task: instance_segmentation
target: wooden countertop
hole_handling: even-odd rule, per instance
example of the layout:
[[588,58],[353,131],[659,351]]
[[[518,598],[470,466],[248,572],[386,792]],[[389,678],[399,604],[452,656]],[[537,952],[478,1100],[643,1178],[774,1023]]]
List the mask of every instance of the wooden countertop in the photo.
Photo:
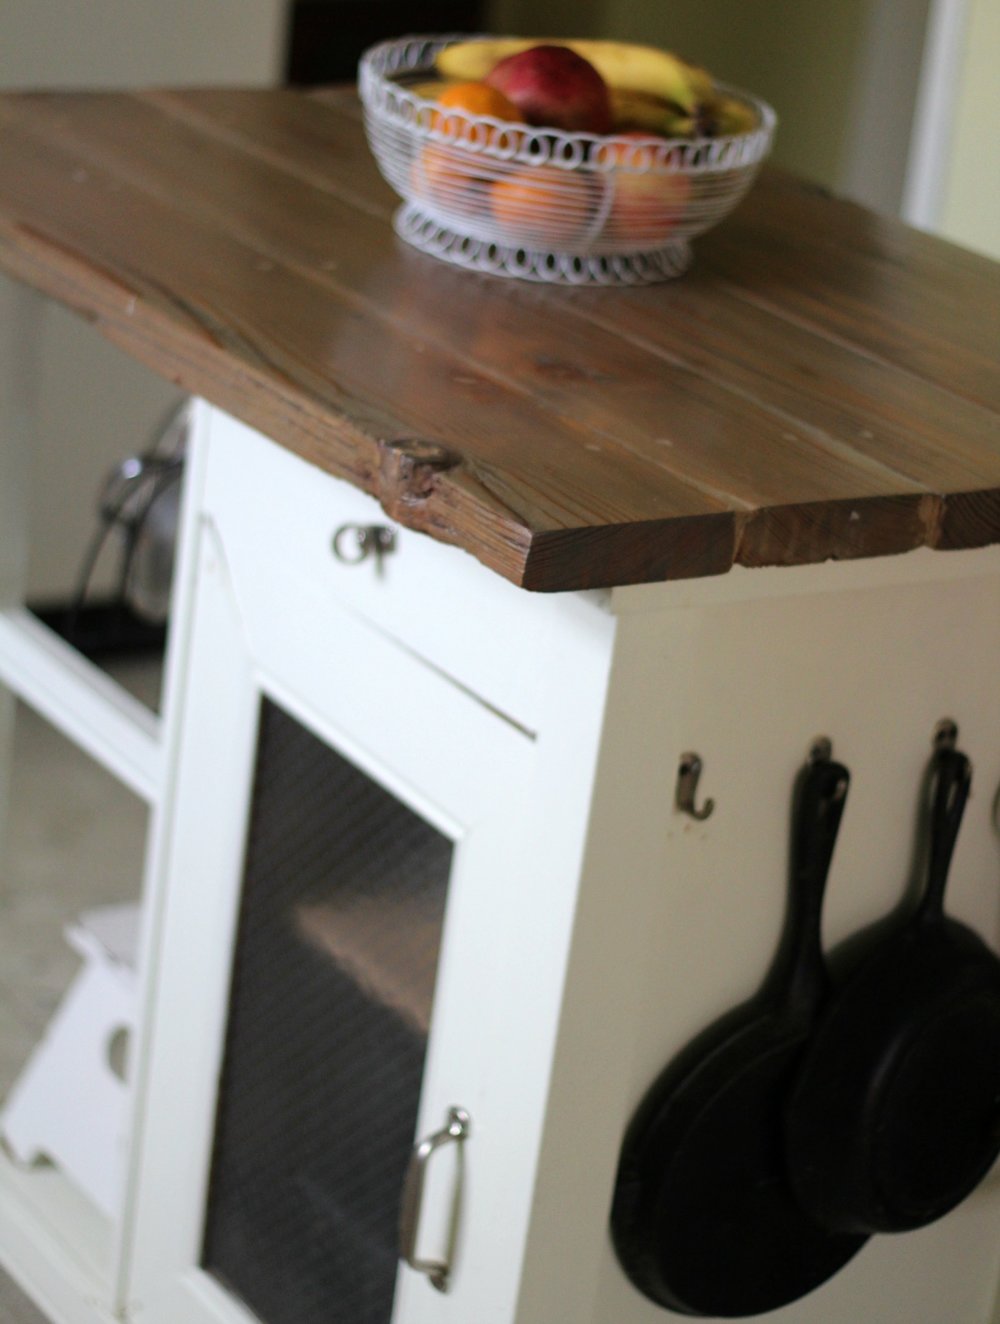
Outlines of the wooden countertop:
[[319,466],[375,494],[393,519],[468,550],[508,579],[533,589],[560,590],[718,574],[734,565],[799,564],[933,548],[975,547],[1000,541],[1000,265],[823,194],[776,170],[765,170],[738,212],[695,243],[693,269],[679,280],[643,289],[553,289],[458,271],[408,248],[390,229],[396,200],[369,156],[354,94],[200,90],[96,94],[13,94],[0,97],[0,267],[84,314],[107,337],[180,386],[209,399]]

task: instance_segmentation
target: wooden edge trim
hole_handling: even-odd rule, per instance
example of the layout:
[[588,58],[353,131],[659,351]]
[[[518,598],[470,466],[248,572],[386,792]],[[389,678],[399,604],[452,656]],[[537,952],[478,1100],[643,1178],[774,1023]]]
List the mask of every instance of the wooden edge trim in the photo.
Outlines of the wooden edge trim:
[[732,512],[724,511],[712,515],[678,517],[664,520],[541,532],[532,538],[521,583],[526,589],[545,592],[590,589],[710,576],[727,573],[733,564],[735,517]]
[[1000,489],[953,494],[939,499],[940,509],[937,524],[937,537],[932,546],[941,551],[971,549],[1000,543]]
[[972,493],[908,495],[765,509],[741,518],[735,562],[750,567],[812,564],[828,560],[848,560],[902,553],[924,546],[937,550],[961,550],[1000,543],[1000,490],[992,489]]

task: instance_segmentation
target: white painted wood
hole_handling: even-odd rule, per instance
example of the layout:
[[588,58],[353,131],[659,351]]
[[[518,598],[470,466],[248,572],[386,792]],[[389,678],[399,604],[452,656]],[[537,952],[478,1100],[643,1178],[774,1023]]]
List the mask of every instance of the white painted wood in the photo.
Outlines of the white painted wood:
[[[813,571],[818,590],[781,594],[785,570],[716,587],[706,582],[706,602],[667,587],[643,597],[639,608],[620,615],[604,743],[555,1065],[519,1324],[543,1324],[554,1317],[588,1324],[656,1324],[664,1315],[629,1286],[612,1253],[607,1224],[620,1136],[644,1090],[674,1053],[701,1028],[756,989],[778,936],[785,899],[790,786],[814,735],[828,734],[854,775],[825,907],[827,942],[836,941],[895,905],[911,872],[918,790],[938,718],[954,715],[961,728],[961,742],[976,766],[973,794],[954,863],[948,908],[996,944],[999,847],[991,807],[1000,780],[1000,697],[992,668],[1000,647],[1000,575],[944,576],[936,582],[880,582],[872,562],[870,586],[862,588],[860,568],[837,587],[836,566]],[[960,1210],[916,1235],[878,1238],[830,1284],[770,1317],[783,1324],[983,1324],[988,1318],[997,1269],[998,1183],[988,1182]],[[702,795],[716,799],[714,816],[701,824],[678,815],[671,804],[681,752],[695,749],[704,759]],[[631,590],[620,596],[623,607],[637,607]]]
[[[118,1035],[134,1036],[137,1003],[134,953],[137,907],[121,906],[92,912],[68,929],[67,938],[84,958],[82,966],[49,1022],[43,1036],[7,1098],[0,1119],[0,1131],[13,1156],[26,1167],[44,1161],[54,1163],[111,1220],[118,1220],[125,1168],[127,1087],[110,1057]],[[110,919],[118,951],[111,950],[100,935]],[[132,947],[131,959],[122,959],[122,944]]]
[[[520,859],[517,805],[525,784],[523,768],[535,747],[525,734],[351,614],[301,598],[310,578],[290,563],[287,594],[269,603],[269,614],[242,619],[229,579],[238,585],[259,566],[228,563],[214,533],[205,528],[191,663],[191,685],[184,711],[178,797],[163,885],[165,905],[161,972],[150,1030],[153,1050],[140,1168],[131,1296],[156,1310],[181,1281],[198,1283],[197,1262],[236,908],[256,704],[263,689],[458,841],[444,940],[420,1125],[435,1130],[446,1108],[456,1101],[478,1112],[483,1138],[470,1155],[471,1184],[507,1194],[471,1202],[463,1244],[492,1242],[497,1224],[487,1214],[517,1188],[523,1217],[531,1186],[530,1150],[523,1175],[507,1149],[488,1148],[490,1100],[501,1126],[518,1113],[498,1094],[503,1084],[477,1068],[483,1059],[496,1074],[493,1045],[482,1042],[498,962],[514,976],[519,962],[512,918],[521,914],[527,880],[514,869]],[[452,1300],[512,1298],[517,1265],[495,1260],[485,1279],[458,1271]],[[524,1046],[513,1044],[505,1090],[525,1090],[516,1070]],[[448,1213],[428,1202],[427,1228],[443,1227]],[[197,1292],[184,1307],[193,1324],[200,1318]],[[285,544],[280,523],[263,557]],[[427,1287],[421,1280],[410,1289],[418,1300]],[[465,749],[476,750],[475,761],[460,758]],[[180,1075],[186,1082],[182,1098],[175,1088]]]
[[128,1132],[130,1140],[122,1200],[122,1213],[114,1246],[112,1303],[119,1314],[126,1309],[131,1272],[143,1133],[147,1112],[148,1086],[153,1045],[152,1027],[158,1002],[162,917],[164,905],[163,866],[173,822],[177,791],[181,724],[187,690],[192,627],[198,571],[197,535],[201,525],[201,505],[213,411],[202,401],[193,402],[184,473],[162,694],[161,736],[163,759],[163,781],[159,798],[151,808],[144,873],[137,967],[138,1023],[129,1064],[130,1090]]
[[[219,413],[215,423],[214,459],[209,479],[208,502],[234,564],[254,564],[254,602],[258,585],[284,583],[288,565],[313,582],[319,611],[328,602],[340,602],[531,730],[537,729],[543,713],[539,668],[533,643],[548,619],[546,596],[523,592],[480,565],[468,554],[391,523],[376,501],[347,483],[324,474],[230,417]],[[383,558],[380,574],[374,559],[347,566],[333,555],[332,540],[339,527],[350,524],[391,526],[396,536],[397,550]],[[264,562],[259,549],[271,545],[272,531],[280,525],[285,541],[277,562]],[[492,632],[487,648],[481,635],[485,627]],[[309,629],[307,617],[297,627]]]
[[110,1225],[58,1170],[50,1169],[30,1174],[19,1171],[0,1150],[0,1264],[54,1324],[113,1324],[114,1316],[101,1303],[109,1300]]
[[[448,1041],[432,1042],[432,1051],[454,1084],[439,1100],[467,1103],[477,1128],[468,1145],[467,1223],[452,1291],[444,1297],[410,1274],[403,1274],[394,1324],[463,1324],[474,1318],[511,1324],[521,1319],[524,1274],[532,1259],[531,1241],[538,1219],[539,1162],[544,1160],[552,1062],[558,1039],[579,875],[614,635],[614,620],[587,600],[551,600],[550,644],[540,658],[546,714],[523,798],[511,804],[509,855],[499,861],[486,857],[454,886],[449,972],[466,1021],[467,1048],[445,1064]],[[440,1105],[427,1116],[425,1131],[441,1125]],[[443,1013],[448,1014],[448,981],[441,988]]]
[[[107,1324],[86,1302],[96,1299],[149,1324],[249,1324],[249,1314],[198,1266],[259,699],[267,694],[457,842],[417,1133],[437,1131],[453,1103],[473,1115],[452,1291],[442,1296],[413,1270],[400,1269],[393,1324],[659,1324],[664,1315],[631,1290],[612,1254],[606,1226],[620,1138],[638,1098],[663,1064],[696,1030],[753,990],[770,957],[784,908],[790,785],[813,736],[826,733],[855,775],[832,873],[825,929],[832,942],[894,903],[910,871],[917,790],[937,718],[955,716],[975,768],[974,790],[956,857],[949,907],[994,942],[1000,936],[999,845],[990,810],[1000,778],[1000,708],[992,666],[1000,651],[1000,548],[765,571],[595,595],[490,596],[491,577],[466,556],[402,531],[413,579],[360,578],[328,555],[335,521],[372,516],[371,504],[201,405],[189,467],[140,943],[140,1026],[132,1077],[132,1148],[121,1228],[106,1232],[96,1283],[84,1290],[72,1247],[91,1225],[78,1208],[52,1234],[47,1211],[33,1214],[28,1278],[60,1324]],[[771,1317],[779,1324],[987,1324],[995,1310],[1000,1182],[994,1177],[954,1214],[916,1235],[877,1239],[831,1284]],[[677,759],[689,748],[704,756],[703,791],[718,802],[712,819],[695,824],[672,809]],[[50,1188],[9,1182],[0,1166],[0,1258],[21,1255],[21,1213]],[[436,1157],[421,1226],[421,1247],[432,1254],[448,1221],[450,1157]],[[521,650],[532,657],[528,669],[496,665]],[[475,632],[452,628],[451,613],[469,617]]]
[[132,1226],[127,1256],[129,1300],[147,1306],[197,1257],[199,1210],[210,1130],[213,1082],[223,1024],[234,901],[234,866],[242,847],[241,831],[228,804],[248,781],[253,737],[251,671],[223,581],[224,570],[215,545],[205,542],[200,559],[194,642],[190,663],[193,676],[207,679],[185,696],[180,734],[181,757],[170,820],[158,842],[165,856],[153,865],[149,895],[160,925],[154,956],[156,981],[147,988],[140,1062],[142,1123],[135,1136],[130,1215]]
[[911,141],[907,162],[901,212],[903,219],[921,228],[935,230],[941,218],[961,64],[969,14],[968,0],[931,0]]
[[19,607],[0,612],[0,679],[138,795],[152,804],[161,793],[163,766],[159,719],[148,708],[34,617]]
[[613,593],[613,609],[618,616],[645,613],[660,614],[674,608],[715,606],[729,603],[803,599],[830,594],[861,593],[879,589],[907,591],[914,586],[940,586],[943,593],[948,585],[977,579],[995,579],[1000,573],[1000,546],[944,552],[921,548],[902,554],[864,560],[830,561],[815,565],[759,569],[736,566],[726,575],[703,579],[616,588]]
[[[0,1163],[0,1261],[56,1324],[103,1324],[117,1318],[127,1272],[134,1185],[131,1168],[127,1168],[122,1219],[115,1227],[55,1169],[19,1173],[8,1162]],[[192,546],[197,524],[197,493],[202,471],[200,438],[206,430],[208,411],[200,407],[195,412],[193,448],[186,465],[180,543],[174,580],[174,605],[166,659],[162,726],[151,714],[65,646],[31,618],[15,613],[20,654],[19,685],[34,686],[33,672],[40,657],[54,716],[74,735],[81,722],[95,732],[96,752],[120,774],[130,766],[146,766],[138,781],[151,790],[162,774],[151,769],[162,757],[163,779],[173,769],[179,696],[183,690],[194,570]],[[155,985],[156,909],[144,894],[137,971],[144,1008]],[[130,1136],[142,1115],[144,1036],[139,1028],[129,1058],[129,1109],[125,1133]],[[164,833],[171,783],[150,797],[150,864],[156,860],[157,842]],[[134,756],[137,730],[140,754]]]

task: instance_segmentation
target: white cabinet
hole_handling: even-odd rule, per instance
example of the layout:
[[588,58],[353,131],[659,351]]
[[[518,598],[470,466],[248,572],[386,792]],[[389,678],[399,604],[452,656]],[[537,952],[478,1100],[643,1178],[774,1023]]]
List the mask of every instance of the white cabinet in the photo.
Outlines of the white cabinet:
[[[402,877],[389,889],[378,871],[391,872],[392,860],[347,857],[366,842],[344,843],[351,814],[372,832],[412,831],[368,802],[383,788],[435,836],[454,845],[440,886],[448,891],[416,1133],[435,1133],[453,1105],[469,1110],[472,1132],[461,1168],[428,1189],[421,1213],[420,1255],[440,1257],[457,1184],[463,1203],[450,1292],[442,1299],[413,1273],[404,1273],[394,1319],[479,1318],[516,1298],[519,1224],[530,1201],[531,1151],[512,1161],[511,1132],[523,1138],[540,1129],[544,1099],[523,1080],[526,1029],[513,1014],[506,1034],[497,1025],[521,978],[522,942],[516,918],[532,911],[538,880],[525,871],[519,830],[536,762],[535,735],[386,633],[412,607],[394,578],[411,550],[404,537],[377,580],[374,561],[345,569],[334,558],[330,542],[340,525],[377,514],[366,501],[218,414],[207,416],[208,464],[196,549],[197,581],[177,743],[175,800],[159,854],[151,903],[161,914],[147,1024],[147,1077],[142,1088],[134,1257],[129,1293],[151,1321],[246,1319],[202,1263],[211,1155],[261,700],[276,742],[293,741],[291,765],[260,776],[300,778],[285,841],[271,846],[301,878],[291,880],[276,913],[300,930],[299,962],[326,951],[309,994],[334,1010],[359,983],[372,1003],[393,1012],[351,1032],[368,1039],[385,1023],[385,1043],[346,1044],[325,1086],[313,1081],[318,1105],[340,1072],[359,1101],[346,1119],[332,1113],[322,1147],[344,1146],[336,1127],[355,1126],[359,1163],[370,1150],[375,1185],[380,1147],[400,1145],[390,1126],[400,1111],[397,1098],[379,1096],[397,1029],[416,1048],[426,1029],[439,903],[438,888]],[[325,813],[315,787],[301,784],[314,774],[351,803],[326,809],[341,827],[297,821]],[[374,1273],[361,1226],[341,1290],[352,1301],[353,1277]],[[380,619],[371,622],[353,584],[340,593],[340,576],[362,577]],[[326,1164],[316,1152],[312,1171],[290,1173],[306,1203],[309,1182],[321,1183]],[[269,998],[281,999],[296,982],[271,959]],[[318,1053],[336,1054],[337,1026],[313,1028]],[[309,744],[329,746],[356,772],[328,768]],[[271,1049],[276,1094],[296,1086],[286,1075]],[[293,1239],[336,1224],[318,1212]],[[444,1153],[432,1164],[431,1180],[456,1164]],[[326,857],[309,881],[309,852],[322,849]],[[484,623],[472,617],[452,624],[457,636]],[[282,1123],[257,1121],[276,1144]],[[336,1244],[326,1248],[336,1297]],[[321,993],[328,972],[345,986]],[[411,868],[432,867],[417,850]],[[260,1228],[256,1254],[268,1255]],[[303,1005],[302,1019],[322,1013]]]
[[[471,1130],[460,1144],[442,1145],[428,1160],[415,1252],[421,1260],[450,1261],[448,1291],[402,1266],[388,1289],[392,1324],[656,1324],[668,1317],[631,1288],[614,1258],[607,1229],[620,1140],[638,1099],[661,1067],[699,1029],[757,987],[782,924],[790,787],[813,736],[827,734],[855,776],[827,895],[828,942],[890,908],[909,874],[915,801],[936,720],[951,715],[977,768],[950,897],[954,911],[990,939],[996,938],[996,841],[990,804],[1000,780],[1000,707],[989,665],[1000,654],[1000,556],[995,550],[733,574],[717,580],[539,597],[513,589],[463,553],[391,525],[371,498],[311,467],[210,406],[198,406],[162,725],[141,746],[155,810],[143,893],[138,1042],[131,1077],[130,1172],[99,1275],[79,1269],[81,1244],[99,1227],[64,1189],[52,1198],[9,1165],[0,1174],[0,1254],[60,1323],[248,1324],[255,1289],[230,1290],[223,1190],[227,1130],[243,1131],[232,1080],[258,1072],[261,1175],[254,1201],[277,1210],[286,1196],[268,1164],[288,1135],[269,1096],[312,1089],[312,1065],[272,1067],[235,1056],[256,1038],[298,1034],[295,969],[273,974],[243,940],[251,923],[300,940],[290,965],[321,959],[347,980],[330,1005],[350,1005],[351,986],[414,1043],[410,1121],[382,1080],[394,1078],[388,1047],[370,1074],[338,1046],[337,1012],[301,1010],[335,1090],[338,1077],[359,1100],[349,1136],[331,1115],[330,1149],[354,1150],[363,1168],[383,1138],[401,1152],[444,1127],[450,1108],[465,1109]],[[990,1180],[956,1212],[918,1233],[875,1240],[835,1280],[770,1317],[783,1324],[991,1324],[1000,1250],[1000,1189]],[[398,867],[397,890],[357,884],[370,862],[343,864],[341,892],[307,858],[347,860],[350,814],[338,802],[323,816],[323,786],[333,798],[393,808],[384,828],[388,843],[412,831],[435,861],[425,888]],[[32,698],[34,664],[53,651],[13,609],[2,618],[3,679]],[[95,719],[113,709],[85,669],[53,685],[52,710],[70,727],[91,694]],[[715,812],[698,822],[674,808],[681,754],[695,750],[706,766],[700,796],[712,796]],[[281,863],[288,903],[251,916],[255,850]],[[349,1254],[316,1216],[318,1255],[345,1262],[363,1277],[365,1217]],[[390,527],[394,550],[349,564],[357,528]],[[263,791],[260,732],[291,744],[291,762],[277,765]],[[300,1105],[285,1112],[288,1132],[316,1126],[321,1146],[325,1110]],[[251,1220],[247,1241],[253,1257],[278,1256]],[[302,1201],[316,1197],[307,1161],[296,1174]],[[351,1288],[323,1303],[338,1324]],[[120,733],[106,759],[124,775]]]

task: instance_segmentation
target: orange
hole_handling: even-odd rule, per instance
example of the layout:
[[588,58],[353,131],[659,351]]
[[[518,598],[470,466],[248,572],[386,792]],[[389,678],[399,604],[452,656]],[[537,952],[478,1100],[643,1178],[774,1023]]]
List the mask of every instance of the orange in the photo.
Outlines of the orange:
[[494,217],[507,241],[528,247],[543,246],[558,249],[561,244],[573,242],[585,234],[594,217],[594,190],[590,178],[581,172],[545,164],[518,170],[494,183],[491,193],[491,204]]
[[486,116],[509,122],[520,121],[520,113],[504,94],[481,82],[464,82],[447,86],[436,99],[447,111],[434,110],[430,128],[447,139],[454,139],[456,146],[432,142],[426,145],[415,163],[412,178],[414,190],[418,195],[431,199],[440,207],[460,216],[480,213],[486,209],[486,193],[490,180],[508,169],[506,160],[474,149],[491,145],[512,153],[517,145],[517,135],[499,131],[495,127],[477,122],[476,116]]
[[413,164],[411,175],[411,187],[416,196],[433,202],[437,208],[457,218],[482,215],[488,211],[489,180],[472,171],[472,162],[457,161],[455,152],[447,148],[427,145]]
[[431,121],[432,128],[449,137],[485,143],[491,139],[487,127],[472,124],[467,116],[488,116],[502,121],[517,122],[522,119],[520,113],[511,101],[501,92],[482,82],[462,82],[447,87],[437,98],[438,104],[458,112],[465,111],[468,115],[456,114],[445,115],[435,111]]

